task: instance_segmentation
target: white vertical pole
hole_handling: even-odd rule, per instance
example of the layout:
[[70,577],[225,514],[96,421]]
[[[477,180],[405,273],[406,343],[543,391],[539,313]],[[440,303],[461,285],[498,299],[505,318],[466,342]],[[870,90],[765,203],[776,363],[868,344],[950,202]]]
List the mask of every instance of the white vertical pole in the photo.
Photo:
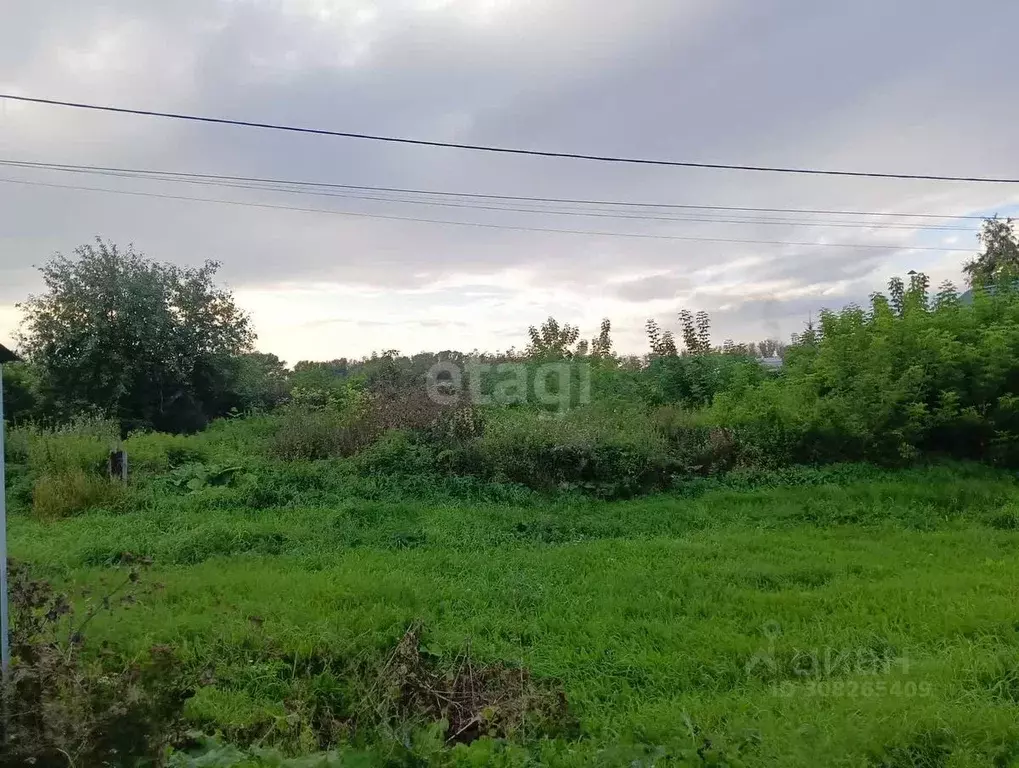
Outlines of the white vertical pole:
[[0,663],[2,663],[2,675],[3,683],[7,682],[10,661],[8,599],[7,557],[6,496],[5,467],[3,389],[3,367],[0,363]]

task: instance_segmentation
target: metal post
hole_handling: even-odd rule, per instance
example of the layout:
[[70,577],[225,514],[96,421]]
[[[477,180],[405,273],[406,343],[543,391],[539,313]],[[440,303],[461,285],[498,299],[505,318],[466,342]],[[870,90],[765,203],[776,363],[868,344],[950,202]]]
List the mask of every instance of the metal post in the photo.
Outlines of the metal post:
[[2,678],[5,685],[7,681],[10,662],[8,596],[7,550],[6,495],[4,434],[5,430],[3,402],[3,367],[0,363],[0,664],[2,664]]

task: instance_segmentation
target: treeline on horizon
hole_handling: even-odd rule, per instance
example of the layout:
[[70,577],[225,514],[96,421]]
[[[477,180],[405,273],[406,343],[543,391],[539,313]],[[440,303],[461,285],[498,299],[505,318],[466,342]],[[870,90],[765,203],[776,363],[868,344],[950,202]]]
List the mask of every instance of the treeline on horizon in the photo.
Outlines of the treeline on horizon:
[[657,357],[723,355],[747,358],[781,358],[789,344],[773,338],[741,344],[728,339],[718,346],[712,346],[708,313],[679,311],[680,336],[651,319],[646,322],[649,351],[643,355],[615,353],[610,319],[604,319],[594,339],[581,338],[579,328],[550,317],[539,327],[529,327],[526,346],[497,352],[446,350],[405,355],[392,348],[357,358],[299,361],[291,368],[276,354],[254,351],[249,318],[213,280],[220,265],[211,261],[196,269],[152,262],[130,248],[123,252],[115,243],[100,240],[75,249],[73,259],[57,255],[42,270],[48,292],[18,305],[27,314],[18,337],[24,361],[6,366],[5,418],[14,422],[61,423],[82,415],[111,418],[123,424],[125,434],[138,428],[186,434],[203,428],[213,419],[245,413],[270,411],[287,404],[319,405],[351,388],[388,392],[422,386],[436,362],[460,366],[579,359],[633,372],[644,369]]
[[[268,424],[266,451],[280,461],[320,460],[357,455],[398,432],[434,472],[475,475],[538,487],[579,486],[618,496],[670,485],[674,478],[738,468],[862,460],[895,465],[928,456],[945,456],[1019,467],[1019,243],[1010,220],[988,219],[980,236],[981,252],[964,267],[970,290],[963,294],[951,283],[932,289],[924,273],[894,279],[866,305],[825,311],[789,343],[712,344],[708,314],[680,312],[678,332],[647,322],[648,354],[639,357],[614,355],[608,319],[593,339],[581,339],[578,328],[552,319],[530,330],[526,349],[495,354],[448,352],[401,356],[391,349],[362,359],[298,363],[291,371],[274,355],[254,352],[249,318],[215,281],[217,263],[188,268],[157,263],[101,240],[77,249],[73,257],[56,256],[42,268],[46,291],[21,305],[25,316],[19,346],[27,362],[5,366],[7,418],[38,430],[87,418],[109,420],[123,436],[146,431],[192,433],[221,418],[257,415]],[[590,372],[590,400],[572,398],[565,413],[527,395],[512,407],[476,405],[467,395],[437,404],[425,390],[426,375],[435,362],[515,362],[528,367],[556,361],[583,361]],[[783,356],[781,369],[763,367],[757,357]]]

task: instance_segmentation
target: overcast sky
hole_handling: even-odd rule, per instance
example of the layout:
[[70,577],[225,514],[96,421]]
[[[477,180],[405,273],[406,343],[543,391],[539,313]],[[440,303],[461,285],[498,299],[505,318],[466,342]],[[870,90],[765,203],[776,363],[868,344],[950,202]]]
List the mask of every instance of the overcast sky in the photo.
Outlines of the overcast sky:
[[[955,175],[1019,176],[1016,30],[1019,6],[1015,1],[863,0],[851,3],[735,0],[202,0],[0,0],[0,93],[447,141],[585,153],[716,162]],[[14,304],[40,287],[34,265],[100,235],[160,260],[194,264],[210,258],[223,262],[221,276],[254,319],[261,347],[290,361],[356,356],[380,349],[502,349],[526,343],[526,328],[551,314],[592,336],[602,316],[612,318],[617,349],[644,352],[643,324],[649,316],[672,328],[679,308],[712,312],[715,342],[789,336],[820,308],[860,299],[911,267],[958,281],[966,254],[917,248],[973,248],[976,232],[830,227],[835,217],[794,216],[783,225],[587,218],[314,197],[0,168],[0,178],[502,225],[695,237],[886,245],[889,249],[758,245],[488,229],[182,201],[0,183],[0,342],[9,342],[19,322]],[[575,160],[493,155],[88,112],[0,101],[0,158],[499,194],[693,204],[961,214],[1017,211],[1017,186],[853,179],[601,164]]]

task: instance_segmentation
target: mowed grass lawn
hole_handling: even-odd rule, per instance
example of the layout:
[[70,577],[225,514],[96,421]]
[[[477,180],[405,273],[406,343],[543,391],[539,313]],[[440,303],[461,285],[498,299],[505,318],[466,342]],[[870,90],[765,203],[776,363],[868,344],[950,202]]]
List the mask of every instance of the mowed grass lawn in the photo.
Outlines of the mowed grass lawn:
[[[665,495],[625,502],[567,500],[513,507],[477,504],[346,501],[321,507],[255,510],[201,504],[201,498],[146,507],[128,515],[91,514],[48,524],[17,516],[11,522],[11,553],[74,589],[118,580],[114,564],[122,552],[153,556],[155,563],[144,581],[161,585],[129,608],[98,616],[89,629],[90,644],[104,639],[130,654],[155,644],[172,644],[201,684],[187,711],[194,725],[231,739],[259,740],[293,753],[316,746],[290,713],[298,691],[307,691],[307,660],[380,665],[409,626],[420,621],[426,648],[449,666],[467,646],[477,662],[522,665],[563,690],[578,728],[546,739],[516,734],[525,759],[552,765],[667,765],[679,762],[781,766],[1019,766],[1019,489],[1012,475],[971,468],[942,468],[818,485],[711,490],[691,498]],[[356,700],[356,685],[339,680],[342,695]],[[315,675],[339,667],[319,662]]]

